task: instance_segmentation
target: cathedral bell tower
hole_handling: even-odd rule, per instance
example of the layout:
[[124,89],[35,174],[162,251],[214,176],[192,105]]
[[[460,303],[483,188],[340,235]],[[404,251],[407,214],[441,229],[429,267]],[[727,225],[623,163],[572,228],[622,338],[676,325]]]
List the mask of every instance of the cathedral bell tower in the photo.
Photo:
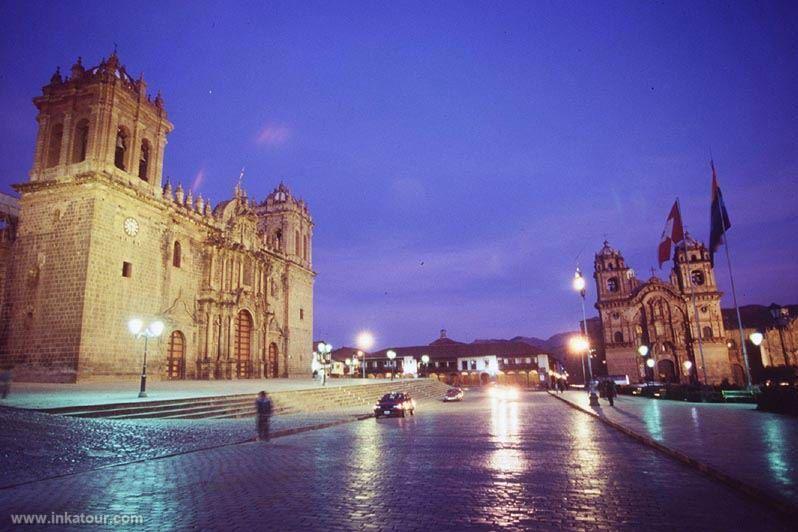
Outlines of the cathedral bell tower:
[[708,294],[717,293],[717,286],[709,253],[704,244],[695,240],[687,233],[684,241],[677,246],[674,257],[674,264],[671,276],[671,283],[685,294],[690,294],[692,290],[697,294]]
[[594,276],[597,286],[598,301],[609,301],[615,299],[621,299],[629,297],[634,287],[635,282],[634,271],[626,265],[623,257],[619,251],[610,247],[608,242],[604,241],[602,249],[596,254],[594,264]]
[[267,242],[271,247],[282,252],[295,262],[308,269],[312,268],[312,239],[313,223],[306,203],[302,200],[293,197],[289,189],[281,182],[256,209],[260,219],[260,227],[266,236]]
[[142,76],[136,79],[129,75],[114,51],[108,59],[104,59],[96,66],[86,69],[79,58],[72,67],[69,77],[63,77],[58,69],[40,95],[33,100],[39,112],[37,116],[38,128],[33,165],[30,174],[31,182],[56,181],[68,181],[87,173],[102,173],[137,188],[156,194],[160,194],[164,151],[167,136],[174,127],[168,119],[160,93],[153,99],[147,93],[147,86]]

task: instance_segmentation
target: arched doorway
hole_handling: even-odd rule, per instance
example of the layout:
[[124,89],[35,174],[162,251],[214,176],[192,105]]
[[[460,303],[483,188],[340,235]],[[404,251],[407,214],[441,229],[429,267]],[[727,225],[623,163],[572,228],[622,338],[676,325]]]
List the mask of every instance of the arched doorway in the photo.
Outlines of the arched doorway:
[[490,376],[488,373],[484,372],[482,373],[481,373],[479,377],[480,381],[480,385],[487,385],[490,380]]
[[180,379],[184,378],[185,357],[185,338],[182,332],[176,330],[171,333],[169,339],[167,357],[167,380]]
[[251,357],[251,340],[253,324],[251,314],[245,310],[240,310],[236,317],[235,324],[235,334],[234,349],[236,365],[236,374],[237,378],[250,378],[252,370]]
[[273,342],[269,344],[268,350],[267,361],[266,376],[270,378],[276,378],[279,376],[278,349],[276,343]]
[[677,379],[675,369],[675,365],[672,360],[667,359],[663,359],[658,361],[657,366],[658,380],[665,382],[677,382]]

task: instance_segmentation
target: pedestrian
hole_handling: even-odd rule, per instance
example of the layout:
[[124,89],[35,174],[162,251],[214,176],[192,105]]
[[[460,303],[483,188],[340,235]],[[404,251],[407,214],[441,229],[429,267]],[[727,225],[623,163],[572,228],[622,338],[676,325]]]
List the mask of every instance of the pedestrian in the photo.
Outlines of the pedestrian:
[[561,378],[558,382],[558,388],[561,395],[565,390],[566,388],[566,383],[565,379]]
[[269,424],[273,409],[271,400],[265,391],[260,391],[256,403],[257,426],[258,436],[258,440],[269,440]]
[[614,399],[617,394],[617,389],[614,380],[608,379],[606,382],[606,395],[611,407],[614,406]]
[[4,400],[8,395],[10,390],[12,378],[12,374],[13,366],[9,365],[5,365],[0,373],[0,394]]

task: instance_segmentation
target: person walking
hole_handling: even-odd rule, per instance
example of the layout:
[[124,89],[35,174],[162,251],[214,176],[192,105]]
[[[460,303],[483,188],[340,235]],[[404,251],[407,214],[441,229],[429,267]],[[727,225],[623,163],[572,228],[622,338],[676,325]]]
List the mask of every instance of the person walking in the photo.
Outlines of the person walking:
[[256,403],[256,410],[257,422],[258,440],[269,440],[269,426],[273,408],[271,399],[265,391],[260,391]]
[[8,395],[10,391],[12,377],[12,366],[6,365],[0,372],[0,394],[4,400]]
[[606,395],[609,402],[610,406],[614,406],[614,399],[617,394],[617,388],[614,380],[610,379],[606,381]]

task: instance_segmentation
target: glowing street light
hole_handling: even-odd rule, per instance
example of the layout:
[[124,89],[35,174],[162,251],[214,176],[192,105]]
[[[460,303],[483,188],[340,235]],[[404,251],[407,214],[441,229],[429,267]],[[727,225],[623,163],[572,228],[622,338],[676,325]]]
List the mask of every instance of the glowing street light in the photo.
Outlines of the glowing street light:
[[364,353],[369,351],[373,346],[375,342],[373,334],[368,331],[361,331],[356,338],[356,343],[359,350],[357,355],[361,357],[362,365],[362,375],[365,380],[366,377],[366,362]]
[[326,378],[328,365],[331,358],[330,354],[334,348],[331,344],[322,341],[317,344],[317,349],[322,367],[322,385],[325,386],[326,384]]
[[386,354],[387,358],[391,361],[391,380],[394,380],[395,366],[395,364],[394,359],[395,359],[397,355],[396,354],[393,350],[389,350]]
[[127,324],[129,332],[137,339],[143,337],[144,339],[144,351],[142,372],[140,382],[140,391],[138,397],[143,398],[147,397],[146,388],[146,367],[148,339],[159,337],[163,333],[165,326],[163,322],[159,320],[152,321],[145,329],[143,320],[136,318],[132,318]]
[[651,358],[650,358],[646,360],[646,363],[647,367],[652,368],[655,366],[655,361]]
[[[572,337],[569,341],[569,346],[572,351],[576,353],[587,353],[588,361],[590,360],[590,345],[588,339],[585,337],[580,335]],[[586,389],[590,395],[590,406],[599,406],[598,397],[595,389],[592,384],[592,369],[590,374],[591,378],[591,382],[586,384]]]
[[[588,373],[590,380],[586,385],[590,393],[590,406],[598,406],[598,398],[593,387],[593,380],[592,365],[589,348],[589,344],[587,344],[588,330],[587,326],[585,306],[586,288],[586,282],[579,267],[577,267],[574,275],[573,284],[573,288],[581,295],[581,303],[583,318],[583,332],[586,344],[585,351],[587,358],[587,363]],[[583,360],[583,374],[584,372],[584,358]]]
[[684,369],[689,373],[693,365],[691,361],[687,360],[683,363],[683,365]]
[[752,333],[751,333],[749,337],[750,340],[754,345],[755,346],[759,347],[763,342],[764,338],[763,334],[760,332],[756,331]]
[[644,345],[640,345],[637,350],[640,356],[644,357],[648,355],[649,350],[648,346]]
[[425,354],[424,353],[421,357],[421,361],[424,367],[424,376],[426,377],[428,373],[428,366],[430,359],[429,355]]

